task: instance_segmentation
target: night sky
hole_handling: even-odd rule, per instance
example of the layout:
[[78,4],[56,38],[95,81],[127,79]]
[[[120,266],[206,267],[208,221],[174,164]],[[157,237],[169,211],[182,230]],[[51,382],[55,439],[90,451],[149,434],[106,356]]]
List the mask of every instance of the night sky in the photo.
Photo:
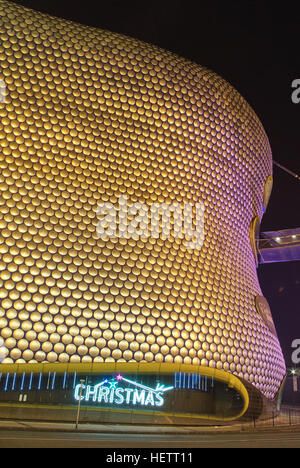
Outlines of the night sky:
[[[21,0],[14,2],[31,8],[88,25],[134,37],[171,51],[213,70],[226,79],[239,91],[254,109],[261,120],[270,139],[274,160],[300,175],[300,106],[292,103],[292,81],[300,78],[300,6],[298,1],[287,1],[278,3],[260,0],[247,1],[203,0],[192,1],[168,0],[146,2],[142,1],[87,0],[77,3],[60,0]],[[259,266],[258,273],[262,289],[270,305],[287,364],[291,365],[292,341],[300,338],[300,262],[285,263]],[[262,231],[300,227],[300,181],[274,166],[274,188],[267,212],[262,223]]]

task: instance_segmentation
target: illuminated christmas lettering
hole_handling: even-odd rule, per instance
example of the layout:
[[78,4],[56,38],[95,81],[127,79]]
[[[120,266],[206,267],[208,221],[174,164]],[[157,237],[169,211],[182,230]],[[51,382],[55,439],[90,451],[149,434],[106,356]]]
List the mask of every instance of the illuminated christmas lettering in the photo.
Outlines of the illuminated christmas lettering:
[[[97,404],[122,405],[127,405],[147,407],[161,407],[165,404],[164,393],[173,389],[175,387],[171,386],[167,387],[158,383],[155,388],[152,388],[126,378],[119,374],[116,378],[105,379],[95,386],[78,384],[75,388],[74,396],[75,400],[79,401],[81,393],[81,401],[99,403]],[[121,384],[125,384],[127,386],[118,386]]]

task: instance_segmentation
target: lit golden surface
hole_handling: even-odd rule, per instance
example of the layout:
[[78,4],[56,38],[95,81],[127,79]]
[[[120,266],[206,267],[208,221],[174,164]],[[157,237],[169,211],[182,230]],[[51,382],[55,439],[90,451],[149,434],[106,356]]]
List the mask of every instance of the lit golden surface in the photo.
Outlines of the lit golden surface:
[[[4,362],[81,362],[138,361],[194,364],[224,369],[251,382],[268,397],[274,397],[286,372],[278,340],[256,311],[254,298],[261,294],[249,237],[249,225],[254,216],[262,217],[265,182],[272,172],[270,147],[263,128],[251,108],[229,84],[212,72],[173,54],[130,38],[58,19],[0,0],[0,77],[7,85],[7,102],[0,106],[0,331],[9,352]],[[205,241],[201,250],[187,250],[184,239],[111,239],[104,242],[97,237],[97,206],[103,202],[116,203],[120,195],[126,195],[131,203],[205,203]]]

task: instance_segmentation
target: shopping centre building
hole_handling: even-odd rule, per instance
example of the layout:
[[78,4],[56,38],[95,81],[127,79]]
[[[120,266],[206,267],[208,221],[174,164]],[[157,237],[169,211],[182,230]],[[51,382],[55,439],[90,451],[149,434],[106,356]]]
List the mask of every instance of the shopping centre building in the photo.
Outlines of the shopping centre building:
[[[82,420],[175,424],[228,422],[262,416],[277,404],[286,372],[285,364],[269,307],[258,282],[257,237],[272,189],[272,156],[268,138],[255,112],[233,87],[213,72],[167,51],[131,38],[49,16],[6,1],[0,0],[0,77],[5,86],[5,98],[0,101],[0,323],[1,348],[0,383],[0,404],[2,417],[10,417],[73,420],[80,402]],[[153,206],[159,211],[158,232],[149,229],[146,221],[153,213]],[[126,216],[121,214],[120,200],[126,200]],[[176,215],[189,213],[190,224]]]

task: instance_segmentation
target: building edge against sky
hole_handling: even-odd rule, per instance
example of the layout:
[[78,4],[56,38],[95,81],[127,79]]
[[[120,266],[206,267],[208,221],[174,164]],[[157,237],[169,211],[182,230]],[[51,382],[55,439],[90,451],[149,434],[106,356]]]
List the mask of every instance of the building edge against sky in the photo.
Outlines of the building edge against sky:
[[[40,417],[71,417],[80,399],[87,419],[131,422],[226,421],[262,415],[268,404],[276,402],[286,373],[285,365],[269,307],[258,284],[256,237],[272,189],[272,157],[269,142],[261,123],[247,102],[228,83],[211,71],[169,52],[131,38],[55,18],[0,0],[0,73],[6,89],[5,100],[0,103],[0,333],[4,358],[0,368],[0,404],[4,414],[32,415],[38,405]],[[99,204],[115,206],[122,195],[127,197],[129,207],[138,203],[149,208],[156,204],[165,206],[204,205],[204,232],[202,248],[188,249],[186,239],[176,234],[176,223],[168,236],[110,236],[105,240],[97,234]]]

